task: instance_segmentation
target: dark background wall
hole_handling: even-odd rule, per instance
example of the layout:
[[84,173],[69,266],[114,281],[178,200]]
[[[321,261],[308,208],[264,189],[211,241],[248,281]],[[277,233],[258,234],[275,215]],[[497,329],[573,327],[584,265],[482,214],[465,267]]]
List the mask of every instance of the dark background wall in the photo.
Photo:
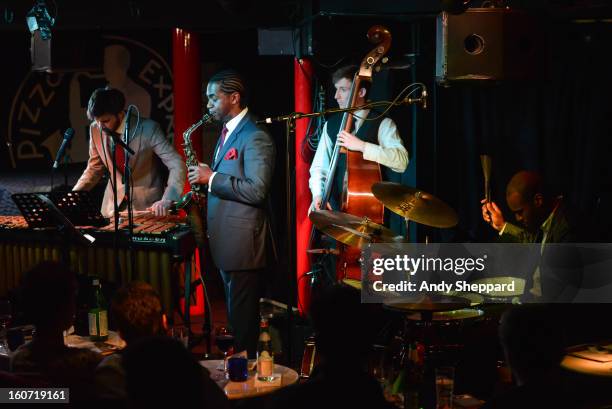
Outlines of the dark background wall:
[[[447,88],[435,84],[436,41],[435,20],[441,2],[352,2],[344,1],[292,2],[287,1],[257,2],[206,1],[194,3],[181,1],[156,5],[143,2],[106,2],[98,9],[88,2],[57,1],[59,9],[56,29],[57,48],[73,49],[77,38],[91,36],[99,39],[95,46],[102,50],[109,45],[127,46],[132,57],[128,75],[151,96],[151,115],[173,136],[172,103],[167,85],[171,84],[171,57],[171,29],[177,26],[192,29],[201,35],[203,80],[217,69],[231,66],[244,72],[252,90],[251,109],[263,118],[293,112],[293,55],[309,56],[314,61],[316,81],[324,87],[326,106],[335,106],[329,74],[341,64],[360,61],[371,47],[364,35],[374,23],[388,26],[393,36],[389,65],[376,76],[371,93],[373,99],[391,99],[408,84],[417,80],[426,84],[431,95],[428,110],[403,106],[390,110],[410,151],[411,163],[404,175],[390,175],[390,179],[426,190],[450,204],[461,216],[458,228],[443,231],[420,226],[417,237],[445,241],[487,241],[492,233],[480,220],[479,200],[483,197],[479,154],[491,153],[493,160],[494,199],[505,207],[504,190],[510,175],[522,168],[543,170],[550,185],[563,194],[601,227],[601,240],[607,240],[612,192],[609,91],[611,66],[609,55],[611,28],[606,19],[611,11],[597,2],[510,2],[517,7],[530,7],[543,31],[543,74],[529,81],[454,84]],[[70,70],[59,75],[30,72],[30,36],[23,17],[31,6],[28,2],[0,1],[0,37],[4,59],[0,81],[0,171],[5,175],[35,171],[47,174],[64,129],[84,125],[84,107],[92,89],[106,82],[102,68],[91,71]],[[277,144],[278,156],[272,198],[281,253],[286,235],[284,167],[286,152],[284,126],[272,125],[270,129]],[[259,54],[258,29],[297,30],[273,57]],[[213,127],[205,132],[204,151],[211,153],[219,131]],[[72,171],[77,174],[84,167],[83,158],[73,157]],[[78,95],[71,94],[77,81],[80,86]],[[399,232],[403,231],[397,219],[392,226]],[[18,158],[16,146],[25,141]],[[70,106],[77,100],[81,113]]]

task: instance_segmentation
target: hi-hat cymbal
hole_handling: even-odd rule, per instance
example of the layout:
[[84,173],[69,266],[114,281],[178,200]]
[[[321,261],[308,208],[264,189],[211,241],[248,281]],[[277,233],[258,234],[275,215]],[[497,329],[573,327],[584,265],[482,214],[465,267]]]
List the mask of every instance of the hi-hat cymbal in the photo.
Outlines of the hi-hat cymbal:
[[373,185],[371,190],[375,197],[383,203],[386,208],[403,217],[418,223],[434,227],[447,228],[455,226],[458,222],[458,217],[455,211],[449,206],[434,196],[418,189],[396,183],[388,182],[378,182]]
[[425,312],[446,311],[457,310],[469,307],[470,305],[470,301],[463,297],[453,296],[436,293],[424,293],[420,294],[415,294],[409,297],[403,297],[396,299],[384,301],[383,306],[387,309],[400,312]]
[[382,243],[395,242],[401,239],[396,236],[394,232],[384,226],[371,221],[365,217],[360,217],[337,211],[323,210],[311,211],[309,218],[317,228],[325,234],[347,245],[357,247],[361,249],[365,248],[370,243]]

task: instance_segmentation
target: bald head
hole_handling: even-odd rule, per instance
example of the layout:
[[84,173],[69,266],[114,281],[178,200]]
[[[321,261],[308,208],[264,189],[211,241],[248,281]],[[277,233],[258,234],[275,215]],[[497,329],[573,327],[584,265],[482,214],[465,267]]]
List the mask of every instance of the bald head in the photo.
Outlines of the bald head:
[[537,193],[543,194],[543,180],[541,175],[537,172],[524,170],[518,172],[512,177],[507,186],[506,195],[507,197],[515,193],[519,194],[524,200],[532,200]]
[[537,230],[550,212],[550,207],[551,201],[544,192],[544,184],[542,176],[538,172],[522,170],[515,174],[508,183],[506,191],[506,198],[508,206],[515,216],[516,220],[529,230],[533,231]]

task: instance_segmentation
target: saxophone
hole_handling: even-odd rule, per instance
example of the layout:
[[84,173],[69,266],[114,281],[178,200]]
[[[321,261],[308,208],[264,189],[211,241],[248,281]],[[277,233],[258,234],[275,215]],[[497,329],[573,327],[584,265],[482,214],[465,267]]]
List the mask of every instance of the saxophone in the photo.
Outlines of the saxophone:
[[[183,134],[183,147],[186,159],[186,167],[199,166],[199,162],[195,151],[193,148],[191,138],[191,134],[201,126],[206,123],[213,122],[213,117],[209,114],[204,114],[202,118],[187,129]],[[195,203],[199,207],[205,202],[206,192],[205,186],[198,184],[191,184],[191,190],[184,195],[175,205],[176,209],[181,209],[186,211]]]
[[[191,190],[181,197],[181,199],[174,204],[174,210],[183,209],[187,214],[187,220],[193,231],[195,242],[198,247],[204,247],[206,240],[206,233],[205,219],[203,216],[206,212],[206,186],[198,184],[191,184]],[[186,167],[199,166],[199,162],[195,151],[192,145],[191,134],[201,126],[206,123],[213,122],[213,117],[209,114],[204,114],[201,119],[186,130],[183,134],[183,147],[186,159]]]

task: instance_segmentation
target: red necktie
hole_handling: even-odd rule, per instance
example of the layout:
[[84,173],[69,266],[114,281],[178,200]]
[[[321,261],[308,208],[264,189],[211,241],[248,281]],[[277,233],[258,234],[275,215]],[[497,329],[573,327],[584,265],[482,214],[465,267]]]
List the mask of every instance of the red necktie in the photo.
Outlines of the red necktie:
[[224,125],[222,129],[221,136],[221,140],[219,146],[219,150],[218,148],[217,155],[221,152],[221,151],[225,142],[228,131],[227,127]]
[[[125,152],[124,150],[121,146],[117,145],[115,147],[116,169],[122,174],[123,174],[125,165]],[[112,147],[112,138],[110,135],[106,135],[109,152],[112,152],[111,145]]]

